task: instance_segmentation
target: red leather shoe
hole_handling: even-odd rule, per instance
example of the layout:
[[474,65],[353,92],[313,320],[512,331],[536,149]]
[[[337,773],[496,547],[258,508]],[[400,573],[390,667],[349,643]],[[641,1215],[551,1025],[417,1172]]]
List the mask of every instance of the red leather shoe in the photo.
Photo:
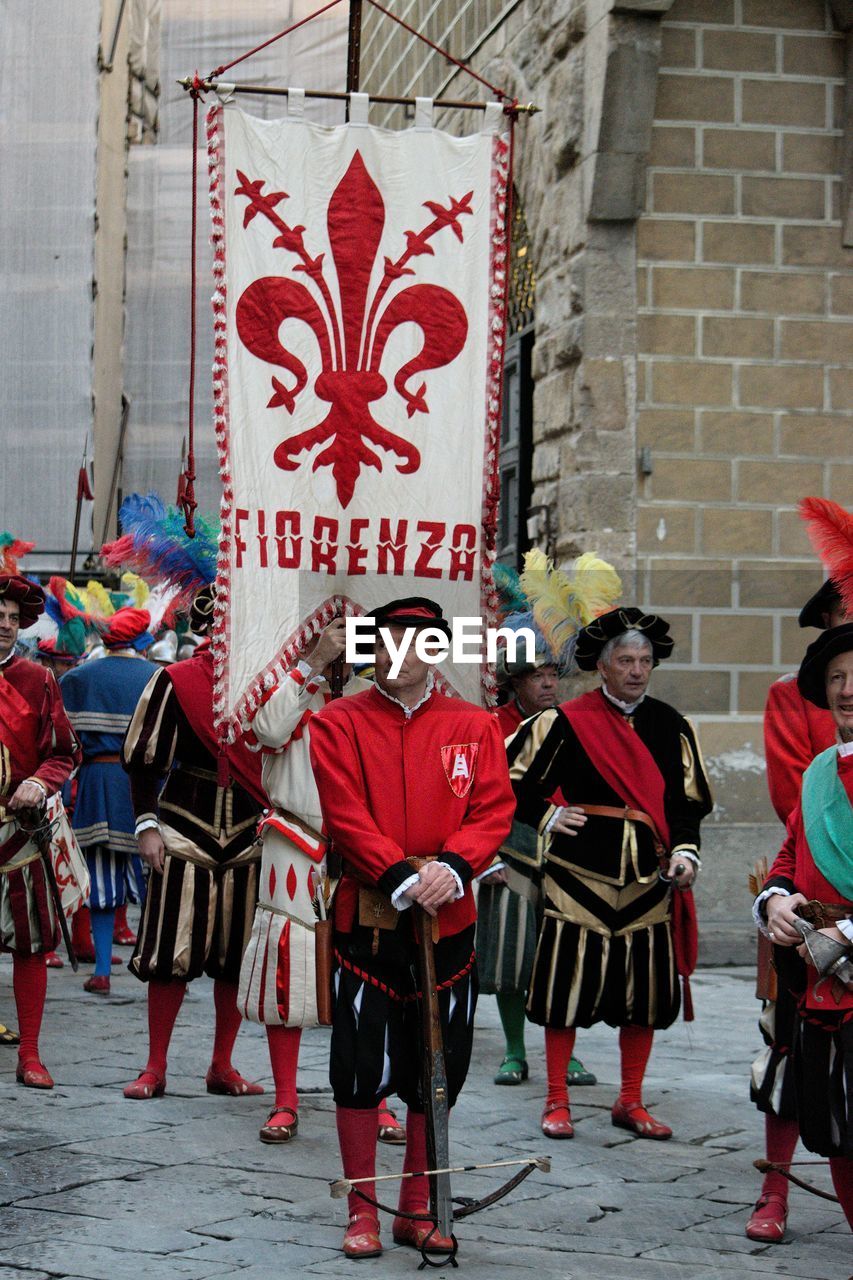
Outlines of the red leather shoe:
[[352,1215],[344,1236],[342,1247],[344,1254],[349,1258],[358,1259],[376,1257],[381,1255],[382,1247],[379,1235],[379,1227],[377,1219],[363,1215]]
[[16,1070],[16,1080],[27,1087],[46,1090],[54,1089],[54,1082],[48,1071],[41,1062],[35,1059],[23,1064],[19,1059]]
[[263,1087],[259,1084],[247,1081],[234,1067],[225,1072],[217,1072],[211,1066],[206,1076],[207,1093],[236,1097],[245,1096],[257,1096],[264,1093]]
[[412,1247],[422,1252],[447,1254],[456,1252],[453,1240],[438,1233],[434,1223],[414,1220],[395,1216],[392,1229],[393,1239],[396,1244]]
[[46,953],[45,958],[46,967],[51,968],[64,968],[64,962],[61,956],[59,956],[57,952],[53,951]]
[[146,1070],[133,1082],[124,1088],[123,1093],[124,1097],[131,1100],[144,1100],[164,1096],[166,1085],[166,1075],[159,1076],[156,1072]]
[[613,1125],[630,1131],[642,1138],[657,1140],[667,1140],[672,1137],[672,1130],[667,1126],[650,1115],[640,1102],[625,1103],[618,1099],[612,1109],[611,1116]]
[[406,1141],[406,1129],[397,1121],[395,1112],[386,1106],[380,1106],[378,1110],[378,1141],[393,1145],[404,1145]]
[[110,978],[106,976],[93,975],[83,984],[83,988],[86,992],[102,995],[110,995]]
[[787,1201],[780,1193],[765,1193],[760,1196],[745,1229],[745,1234],[749,1239],[766,1243],[779,1242],[784,1238],[787,1220]]
[[124,946],[135,946],[137,940],[137,936],[132,930],[126,922],[123,926],[116,925],[114,929],[113,941],[115,945]]
[[558,1100],[546,1102],[541,1119],[541,1128],[543,1133],[550,1138],[559,1139],[570,1139],[574,1137],[574,1131],[569,1105]]

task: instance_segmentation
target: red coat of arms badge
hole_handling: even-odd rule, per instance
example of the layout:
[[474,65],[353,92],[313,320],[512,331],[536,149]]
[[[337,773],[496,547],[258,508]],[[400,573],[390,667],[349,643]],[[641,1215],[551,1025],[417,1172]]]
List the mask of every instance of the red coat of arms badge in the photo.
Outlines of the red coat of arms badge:
[[458,798],[464,798],[470,788],[473,780],[476,760],[479,748],[479,743],[467,743],[441,746],[441,754],[443,767],[451,789]]

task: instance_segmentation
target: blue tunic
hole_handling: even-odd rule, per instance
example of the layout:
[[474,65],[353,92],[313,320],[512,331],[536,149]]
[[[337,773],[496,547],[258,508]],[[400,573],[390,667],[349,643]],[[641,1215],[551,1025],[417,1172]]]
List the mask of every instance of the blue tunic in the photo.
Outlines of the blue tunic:
[[98,844],[129,855],[136,853],[135,822],[128,778],[117,757],[114,762],[98,760],[99,755],[119,755],[126,732],[143,690],[158,668],[140,657],[108,656],[86,662],[67,673],[61,680],[61,692],[68,717],[82,745],[84,758],[79,773],[77,795],[72,824],[82,850]]

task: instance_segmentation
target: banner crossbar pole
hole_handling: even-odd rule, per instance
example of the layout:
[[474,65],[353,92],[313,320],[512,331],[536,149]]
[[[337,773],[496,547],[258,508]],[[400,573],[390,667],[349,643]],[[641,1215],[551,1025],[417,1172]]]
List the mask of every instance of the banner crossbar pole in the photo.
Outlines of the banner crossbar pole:
[[[231,94],[287,96],[290,89],[284,87],[244,84],[232,84],[225,82],[206,80],[201,81],[189,76],[176,81],[186,92],[195,88],[199,93],[215,92],[221,87]],[[434,100],[434,107],[442,109],[455,109],[484,111],[490,103],[485,102],[438,98]],[[415,106],[416,98],[374,94],[370,94],[369,101],[382,105]],[[344,91],[318,90],[305,90],[305,97],[310,98],[346,102],[350,95]],[[506,114],[536,114],[540,109],[534,104],[507,103],[504,108]]]

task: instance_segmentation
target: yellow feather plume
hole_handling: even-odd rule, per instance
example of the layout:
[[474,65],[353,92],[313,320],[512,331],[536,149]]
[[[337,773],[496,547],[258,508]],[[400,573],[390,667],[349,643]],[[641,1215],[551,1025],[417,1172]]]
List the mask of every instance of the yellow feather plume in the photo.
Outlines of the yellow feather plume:
[[621,595],[622,585],[620,577],[611,565],[593,553],[584,553],[575,562],[572,573],[572,592],[575,602],[575,611],[582,625],[586,625],[595,617],[611,609],[616,603]]
[[87,611],[98,618],[110,618],[115,612],[115,607],[107,591],[102,584],[94,580],[90,580],[86,586],[85,594],[88,606]]
[[151,592],[149,586],[138,574],[127,572],[121,575],[120,585],[121,591],[129,595],[134,608],[144,608]]
[[526,553],[519,584],[530,604],[534,620],[555,660],[566,666],[573,651],[573,643],[578,631],[595,617],[609,609],[618,599],[621,592],[621,581],[613,567],[593,553],[584,553],[572,566],[571,577],[554,565],[540,549],[533,549]]

